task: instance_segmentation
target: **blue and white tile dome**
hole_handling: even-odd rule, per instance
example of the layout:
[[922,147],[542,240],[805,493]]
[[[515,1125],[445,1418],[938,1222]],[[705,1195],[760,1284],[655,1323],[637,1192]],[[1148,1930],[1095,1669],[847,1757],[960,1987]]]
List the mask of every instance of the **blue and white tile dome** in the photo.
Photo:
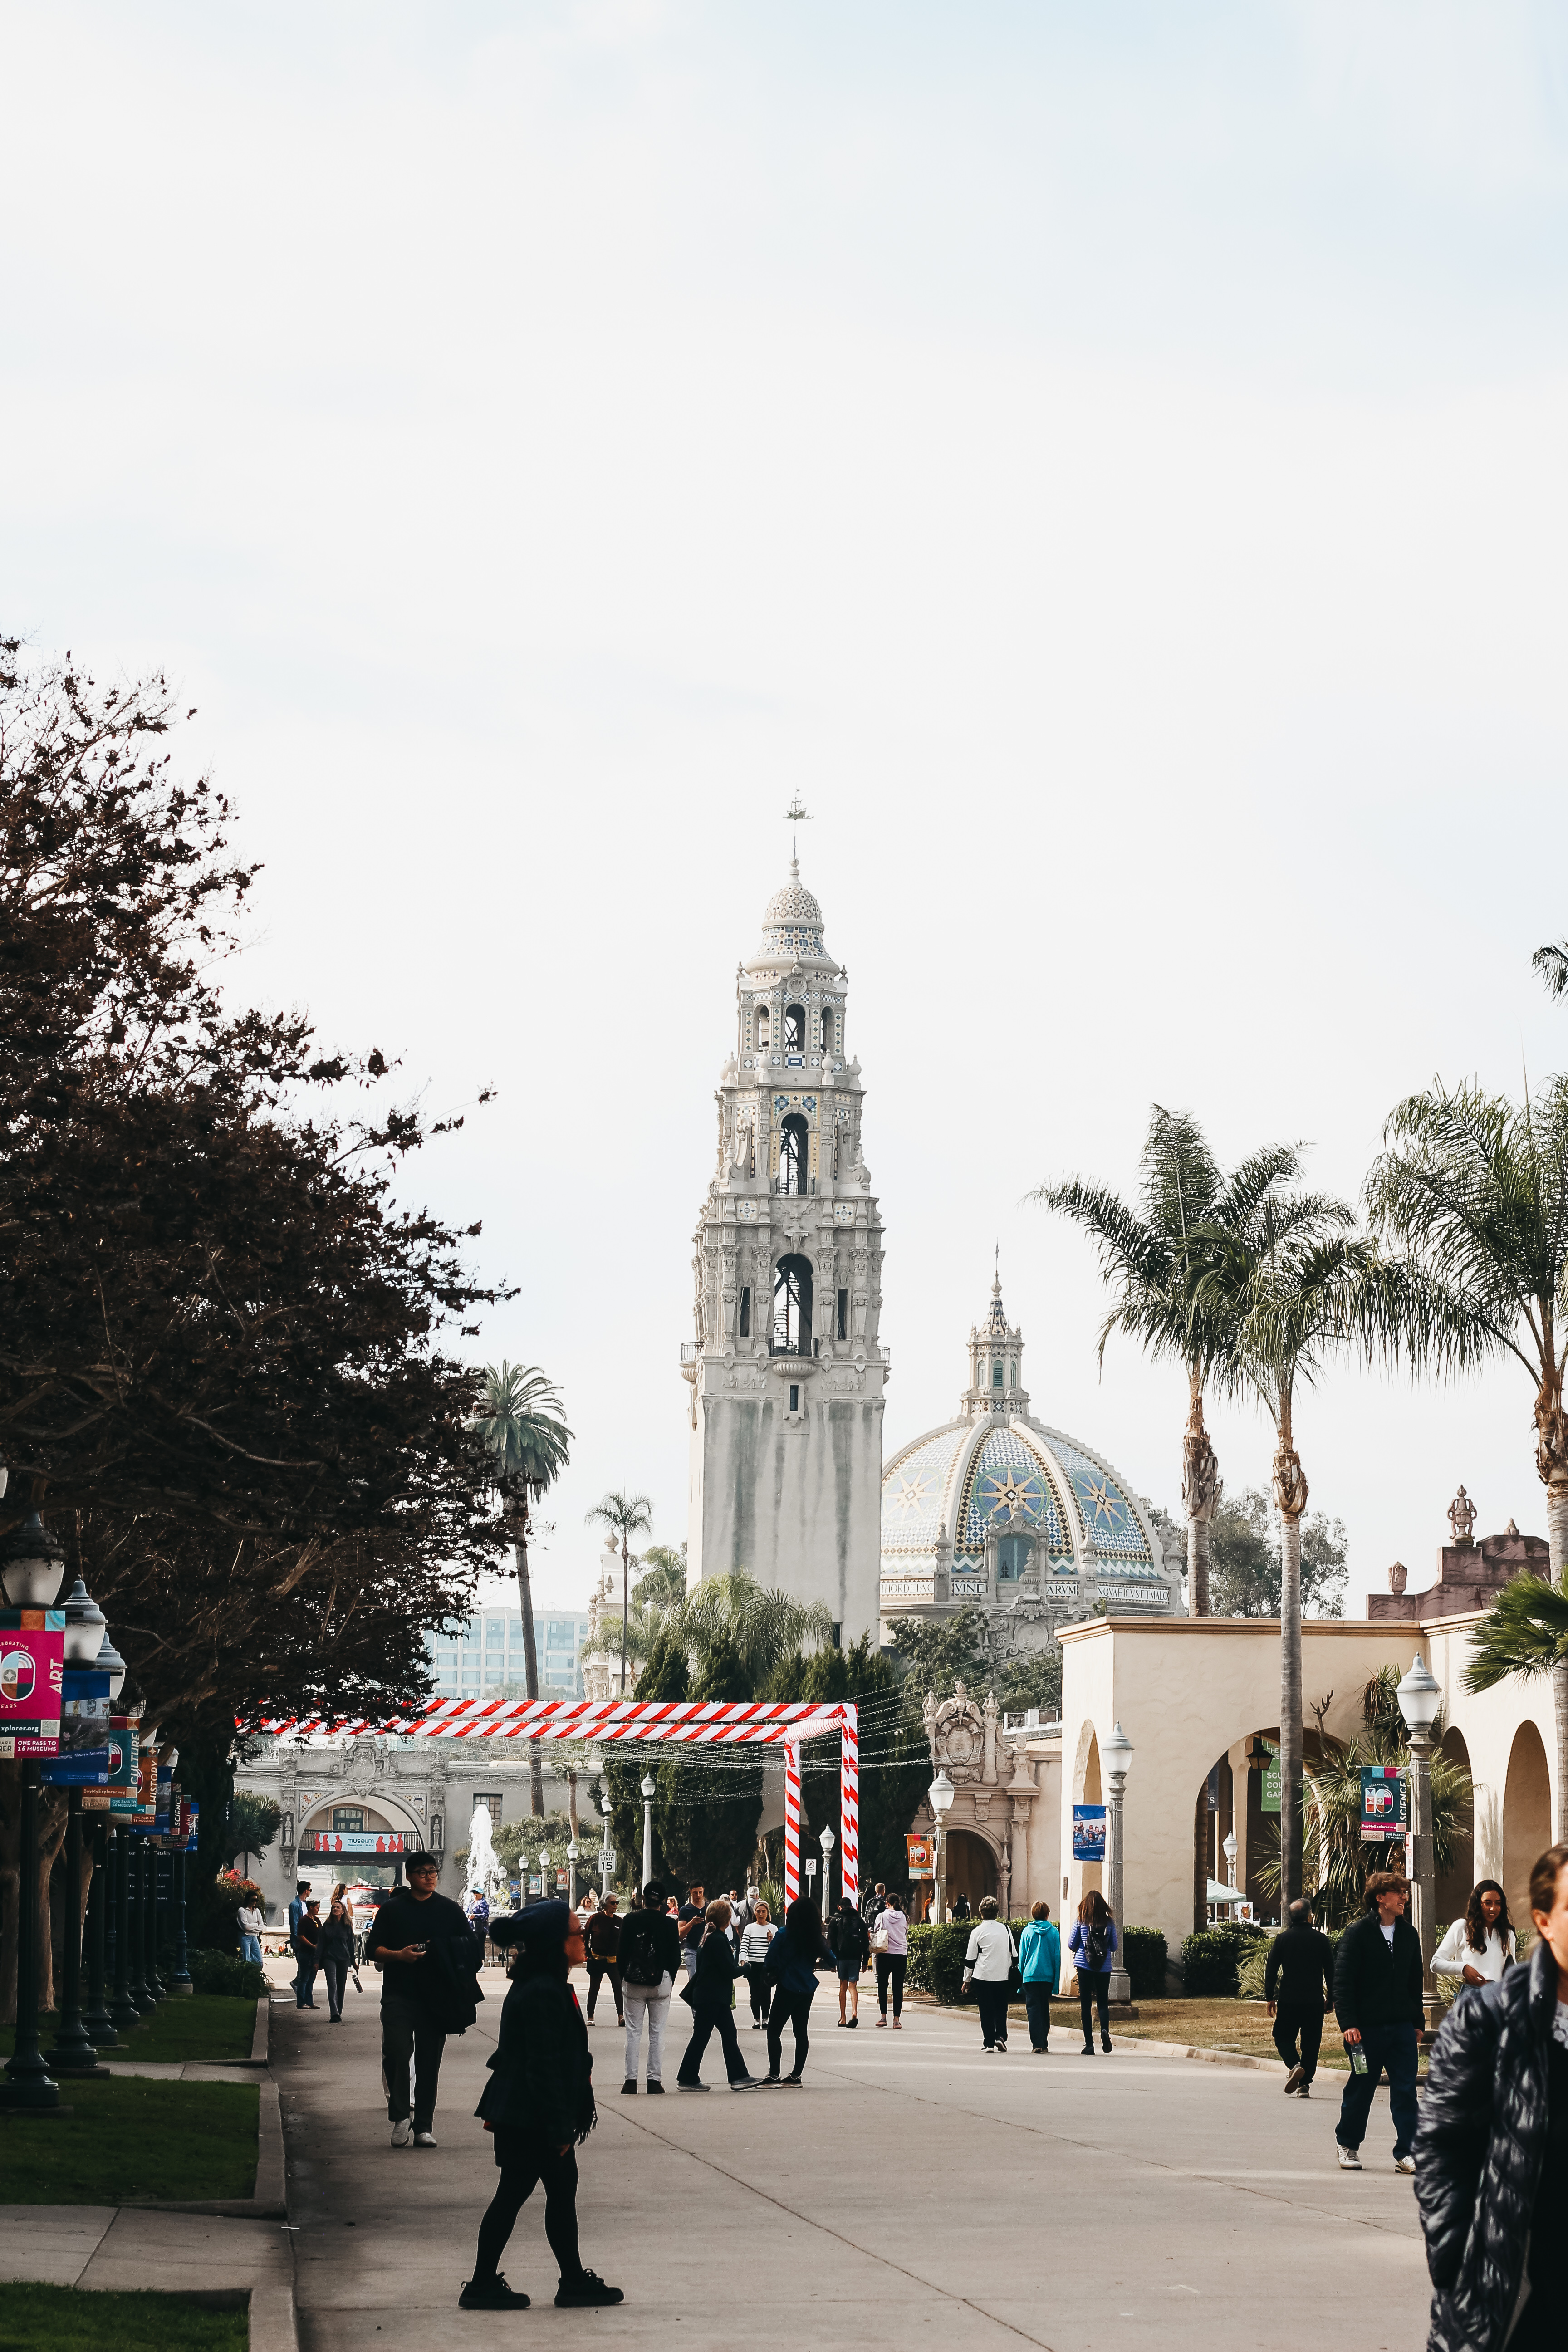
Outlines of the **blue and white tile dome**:
[[1119,1473],[1091,1449],[1021,1414],[983,1413],[927,1433],[891,1455],[882,1479],[881,1551],[885,1573],[934,1559],[939,1545],[949,1549],[952,1569],[959,1573],[983,1559],[987,1535],[1013,1528],[1032,1534],[1052,1572],[1069,1574],[1088,1565],[1163,1583],[1158,1543],[1143,1510]]

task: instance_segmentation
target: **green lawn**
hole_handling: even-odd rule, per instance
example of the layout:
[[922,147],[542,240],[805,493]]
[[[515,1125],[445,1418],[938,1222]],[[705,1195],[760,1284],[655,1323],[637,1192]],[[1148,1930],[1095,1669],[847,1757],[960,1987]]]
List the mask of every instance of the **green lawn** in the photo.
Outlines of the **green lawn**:
[[[141,2026],[123,2036],[115,2047],[101,2053],[104,2063],[183,2063],[194,2060],[226,2063],[249,2057],[256,2021],[257,2001],[227,1996],[197,1994],[188,1997],[169,1997]],[[58,2021],[51,2012],[40,2018],[39,2045],[47,2056],[53,2041]],[[15,2048],[14,2028],[0,2028],[0,2056],[9,2056]]]
[[180,2296],[152,2292],[98,2292],[14,2282],[0,2294],[0,2352],[81,2352],[84,2346],[112,2347],[114,2352],[248,2352],[248,2318],[244,2309],[214,2311],[194,2305]]
[[199,2200],[248,2198],[255,2192],[259,2090],[255,2084],[121,2079],[72,2083],[64,2095],[73,2112],[60,2120],[31,2119],[12,2115],[0,2117],[0,2204],[124,2204],[153,2200]]

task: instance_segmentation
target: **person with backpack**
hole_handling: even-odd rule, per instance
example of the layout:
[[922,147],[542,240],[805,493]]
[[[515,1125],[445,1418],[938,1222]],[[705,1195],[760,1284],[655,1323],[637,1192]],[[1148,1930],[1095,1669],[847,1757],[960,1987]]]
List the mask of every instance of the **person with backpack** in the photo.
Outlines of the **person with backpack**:
[[[808,1896],[799,1896],[788,1906],[783,1930],[770,1943],[766,1961],[767,1972],[775,1989],[767,2028],[768,2086],[800,2087],[809,2045],[808,2024],[810,2007],[816,1990],[816,1968],[832,1963],[833,1956],[826,1948],[816,1903]],[[784,2029],[787,2021],[794,2029],[794,2068],[790,2074],[780,2076]]]
[[879,2008],[877,2026],[884,2029],[888,2023],[889,1992],[891,1988],[893,2030],[901,2030],[901,2013],[904,1982],[908,1961],[908,1925],[901,1896],[895,1893],[887,1896],[882,1908],[877,1914],[872,1940],[877,1979]]
[[680,1943],[676,1920],[666,1911],[663,1887],[652,1882],[642,1892],[640,1907],[633,1908],[621,1926],[618,1958],[626,2031],[624,2095],[636,2095],[644,2026],[647,2033],[647,2094],[662,2095],[661,2063],[662,2042],[676,1976],[681,1972]]
[[1033,2054],[1048,2054],[1051,1997],[1058,1985],[1060,1960],[1060,1933],[1050,1920],[1049,1905],[1041,1899],[1032,1906],[1031,1916],[1020,1939],[1019,1966]]
[[858,1979],[869,1962],[870,1938],[867,1927],[851,1900],[842,1897],[828,1928],[828,1942],[835,1959],[838,1982],[839,2026],[855,2029],[858,2021]]
[[1016,1958],[1010,1928],[999,1919],[997,1899],[988,1895],[981,1901],[980,1916],[968,1939],[961,1991],[967,1991],[973,1984],[979,2013],[984,2051],[1005,2053],[1007,2047],[1007,2011],[1009,1994]]
[[1110,2054],[1113,2049],[1109,2029],[1109,1987],[1111,1958],[1118,1947],[1117,1925],[1100,1891],[1092,1888],[1084,1895],[1068,1941],[1068,1951],[1076,1962],[1084,2042],[1081,2054],[1094,2055],[1093,2011],[1098,2004],[1102,2051]]

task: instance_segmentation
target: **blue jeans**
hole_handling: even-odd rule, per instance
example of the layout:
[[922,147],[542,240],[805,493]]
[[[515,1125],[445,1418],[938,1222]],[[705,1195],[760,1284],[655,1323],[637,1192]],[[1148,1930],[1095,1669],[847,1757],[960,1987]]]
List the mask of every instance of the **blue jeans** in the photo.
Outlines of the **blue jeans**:
[[1412,2148],[1417,2122],[1417,2038],[1415,2024],[1392,2024],[1363,2028],[1362,2045],[1368,2063],[1365,2074],[1349,2074],[1335,2136],[1341,2145],[1358,2149],[1364,2136],[1375,2091],[1384,2071],[1388,2076],[1394,2136],[1394,2155],[1404,2154]]
[[241,1954],[242,1959],[260,1964],[262,1957],[260,1938],[258,1935],[242,1933],[241,1939],[242,1949]]

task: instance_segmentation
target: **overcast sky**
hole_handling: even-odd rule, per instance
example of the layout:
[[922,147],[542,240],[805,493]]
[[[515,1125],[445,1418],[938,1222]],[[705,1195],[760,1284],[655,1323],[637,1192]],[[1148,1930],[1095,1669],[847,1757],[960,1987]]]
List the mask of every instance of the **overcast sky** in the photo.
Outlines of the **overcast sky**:
[[[1560,10],[1508,5],[807,5],[90,6],[7,6],[0,571],[5,625],[114,671],[164,666],[199,712],[181,755],[216,772],[267,869],[237,987],[311,1009],[328,1043],[378,1045],[437,1109],[500,1095],[415,1171],[421,1198],[483,1228],[482,1268],[521,1286],[483,1346],[556,1375],[576,1437],[541,1586],[580,1600],[598,1546],[582,1515],[607,1485],[647,1488],[663,1540],[685,1534],[691,1230],[714,1161],[713,1087],[732,1035],[734,971],[787,867],[786,802],[803,793],[802,866],[849,977],[849,1042],[867,1080],[866,1151],[886,1223],[887,1451],[952,1413],[997,1240],[1037,1414],[1106,1453],[1141,1492],[1178,1509],[1183,1382],[1116,1345],[1096,1370],[1100,1289],[1087,1245],[1022,1197],[1068,1171],[1131,1187],[1152,1100],[1194,1110],[1226,1156],[1280,1137],[1309,1141],[1315,1182],[1353,1195],[1394,1102],[1436,1074],[1515,1091],[1568,1063],[1568,1023],[1531,974],[1531,950],[1563,932],[1563,546],[1568,543],[1568,30]],[[1461,1477],[1489,1529],[1545,1529],[1526,1374],[1516,1363],[1444,1393],[1335,1368],[1298,1413],[1311,1501],[1347,1522],[1354,1610],[1397,1555],[1426,1582]],[[1215,1416],[1222,1470],[1234,1486],[1267,1479],[1268,1426],[1242,1408]]]

